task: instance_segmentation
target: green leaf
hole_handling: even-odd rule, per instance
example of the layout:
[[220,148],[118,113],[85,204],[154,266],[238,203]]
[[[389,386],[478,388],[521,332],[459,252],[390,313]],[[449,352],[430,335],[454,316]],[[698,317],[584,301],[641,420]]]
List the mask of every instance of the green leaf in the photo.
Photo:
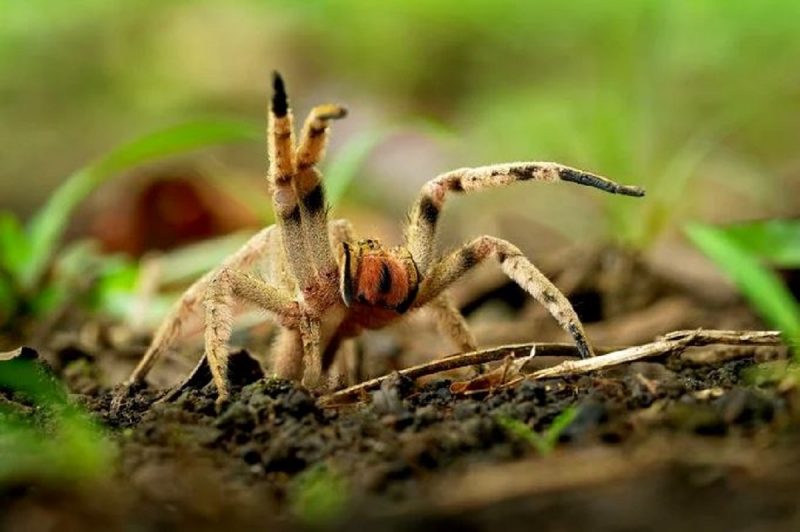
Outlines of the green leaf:
[[24,287],[31,288],[37,283],[51,259],[55,248],[75,208],[87,195],[116,174],[127,169],[168,156],[215,144],[259,139],[263,136],[261,129],[249,123],[234,121],[195,121],[159,130],[141,137],[119,147],[68,177],[31,221],[29,225],[29,240],[31,248],[31,255],[25,266],[22,282]]
[[21,270],[28,257],[30,251],[30,247],[23,227],[18,218],[10,212],[0,212],[0,270],[5,269],[12,277],[16,278]]
[[723,229],[727,236],[743,249],[777,267],[790,268],[800,268],[800,219],[788,220],[775,219],[728,226]]
[[30,360],[20,359],[0,360],[0,388],[10,389],[23,394],[38,404],[52,406],[63,406],[67,404],[67,393],[63,386],[39,364]]
[[731,278],[743,294],[767,323],[783,331],[791,344],[800,341],[800,306],[775,273],[759,263],[758,259],[735,238],[728,234],[727,229],[698,224],[691,224],[684,228],[686,233],[695,245],[716,263],[719,268]]
[[93,310],[100,313],[121,318],[125,317],[128,310],[134,305],[137,282],[140,274],[139,264],[121,257],[112,257],[102,262],[97,281],[87,295],[88,303]]

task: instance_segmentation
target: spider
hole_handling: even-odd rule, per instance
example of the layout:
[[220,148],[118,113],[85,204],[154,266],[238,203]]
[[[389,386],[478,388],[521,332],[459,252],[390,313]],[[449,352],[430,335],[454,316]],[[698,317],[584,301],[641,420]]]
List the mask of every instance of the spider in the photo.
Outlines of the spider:
[[[503,272],[542,304],[573,339],[581,357],[594,356],[579,319],[566,297],[510,242],[491,236],[481,236],[440,257],[435,250],[437,227],[447,194],[461,194],[523,181],[566,181],[594,187],[612,193],[639,197],[645,195],[641,187],[621,185],[600,176],[551,162],[517,162],[449,171],[426,183],[411,210],[402,245],[389,247],[374,239],[356,240],[348,220],[329,221],[321,174],[317,167],[325,153],[331,121],[345,117],[346,108],[336,105],[322,105],[312,109],[296,142],[292,114],[282,77],[274,72],[267,135],[269,158],[268,182],[277,222],[254,235],[242,248],[190,287],[174,306],[157,331],[152,342],[126,384],[142,382],[158,358],[178,341],[183,323],[203,304],[205,308],[205,350],[220,404],[229,399],[230,389],[226,374],[234,298],[267,310],[281,327],[274,348],[274,374],[301,382],[308,387],[321,387],[344,343],[366,329],[379,329],[420,308],[430,306],[442,330],[464,351],[474,350],[477,344],[463,317],[447,295],[447,288],[482,261],[494,256]],[[266,277],[258,277],[247,272],[257,264],[266,266]]]

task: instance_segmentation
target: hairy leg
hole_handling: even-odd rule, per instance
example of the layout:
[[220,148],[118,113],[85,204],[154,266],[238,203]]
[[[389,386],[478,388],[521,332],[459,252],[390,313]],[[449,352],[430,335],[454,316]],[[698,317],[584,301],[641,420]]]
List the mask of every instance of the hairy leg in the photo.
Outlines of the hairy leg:
[[272,197],[273,208],[281,231],[285,255],[291,272],[301,288],[307,286],[314,277],[315,273],[309,258],[309,252],[304,233],[299,202],[295,188],[295,182],[297,171],[293,125],[293,118],[283,80],[277,72],[273,74],[273,93],[268,120],[268,129],[267,138],[269,158],[269,166],[268,179]]
[[[316,374],[324,373],[333,361],[338,358],[337,353],[342,340],[331,338],[324,354],[320,352],[318,335],[315,344],[314,339],[318,332],[313,330],[309,331],[312,340],[304,342],[300,329],[283,328],[279,334],[273,347],[273,368],[276,375],[280,377],[297,381],[303,380],[307,359],[320,360],[310,366],[320,365],[319,369],[312,369],[310,374],[304,377],[309,381],[314,380]],[[344,242],[351,242],[355,239],[352,224],[346,219],[332,220],[328,225],[327,234],[330,242],[337,246]]]
[[322,357],[320,353],[320,337],[321,331],[320,322],[316,319],[304,315],[299,324],[300,337],[301,337],[303,361],[304,368],[302,380],[303,385],[309,388],[317,388],[321,382],[322,374]]
[[439,330],[442,334],[450,338],[462,352],[468,352],[477,350],[477,343],[473,334],[469,328],[464,317],[459,310],[453,303],[449,294],[445,291],[431,301],[428,306],[433,312],[435,316]]
[[315,166],[323,159],[329,136],[329,125],[332,120],[344,118],[347,113],[345,108],[337,105],[327,104],[314,107],[309,114],[305,122],[301,133],[299,145],[296,154],[298,171]]
[[517,247],[506,241],[490,236],[482,236],[438,261],[431,267],[428,277],[424,280],[414,307],[421,307],[437,298],[446,288],[472,268],[490,256],[494,256],[498,261],[504,273],[544,306],[566,332],[572,336],[582,357],[593,357],[593,352],[586,339],[582,324],[568,300],[521,252]]
[[[317,276],[324,277],[329,276],[336,265],[331,247],[331,242],[329,238],[326,201],[320,173],[316,168],[308,168],[299,171],[295,179],[295,190],[299,200],[299,207],[303,237],[308,255],[307,262],[313,266],[313,270]],[[309,286],[309,282],[300,284],[305,288]]]
[[546,182],[567,181],[597,188],[612,193],[633,196],[644,196],[644,190],[639,187],[622,185],[597,175],[551,162],[519,162],[472,168],[464,168],[451,171],[441,175],[424,185],[420,195],[412,208],[409,224],[406,231],[406,242],[421,274],[425,276],[433,259],[438,219],[448,192],[462,193],[503,186],[519,181],[529,180]]
[[320,355],[319,322],[306,318],[305,322],[301,322],[295,327],[281,329],[272,347],[273,357],[273,372],[278,377],[300,382],[309,388],[315,388],[322,383],[322,359]]
[[[279,75],[274,76],[274,92],[271,109],[269,142],[271,159],[270,174],[273,190],[273,202],[282,232],[282,239],[287,259],[303,295],[304,306],[307,311],[297,325],[302,348],[303,382],[314,387],[320,380],[323,368],[320,352],[320,318],[338,300],[338,267],[332,251],[323,183],[316,165],[322,158],[327,141],[327,130],[330,121],[344,116],[346,112],[343,108],[331,105],[316,107],[311,113],[304,126],[299,145],[295,151],[292,135],[292,117],[284,85]],[[281,365],[289,367],[289,363],[282,359]]]
[[272,348],[273,356],[273,371],[276,376],[287,379],[299,382],[302,378],[304,369],[303,358],[303,348],[302,341],[299,330],[295,329],[283,328],[279,333]]
[[304,320],[299,304],[293,300],[291,296],[250,275],[228,268],[218,271],[209,284],[205,298],[205,352],[218,393],[218,401],[226,401],[229,394],[227,375],[228,345],[232,329],[232,311],[233,299],[237,298],[253,304],[276,315],[285,326],[296,327]]
[[173,305],[168,314],[163,320],[143,357],[128,379],[127,384],[143,381],[153,366],[163,354],[173,347],[179,338],[184,324],[197,310],[209,285],[219,270],[226,269],[245,270],[250,268],[266,256],[276,252],[272,239],[275,230],[273,226],[269,226],[252,237],[234,254],[227,258],[219,269],[209,272],[188,288],[180,298]]
[[[295,150],[292,135],[292,116],[282,79],[276,74],[274,80],[274,93],[270,116],[270,132],[269,136],[271,161],[270,174],[273,188],[273,202],[283,232],[286,255],[301,289],[314,299],[316,293],[325,290],[319,286],[329,284],[335,276],[336,265],[328,236],[327,206],[320,173],[316,167],[323,157],[328,138],[328,128],[331,121],[346,116],[346,110],[340,106],[326,105],[315,107],[308,116],[301,134],[299,144]],[[326,302],[320,302],[318,306],[324,306]]]
[[336,266],[328,233],[327,209],[321,175],[316,166],[323,158],[329,135],[329,126],[331,121],[346,116],[346,110],[342,107],[334,105],[323,105],[312,108],[301,132],[299,145],[296,151],[297,173],[295,180],[295,189],[299,202],[304,235],[311,261],[320,277],[326,282],[325,278],[330,277]]

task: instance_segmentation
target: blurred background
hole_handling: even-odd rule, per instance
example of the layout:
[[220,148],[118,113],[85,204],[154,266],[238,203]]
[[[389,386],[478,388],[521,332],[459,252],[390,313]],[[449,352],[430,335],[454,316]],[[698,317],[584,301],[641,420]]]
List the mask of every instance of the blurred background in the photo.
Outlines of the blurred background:
[[[501,190],[468,205],[493,205],[551,226],[572,236],[590,237],[602,229],[608,236],[640,244],[662,228],[663,218],[687,215],[729,220],[798,212],[800,164],[797,139],[800,129],[800,4],[790,0],[763,3],[702,0],[695,2],[642,1],[594,2],[369,1],[365,0],[289,2],[249,0],[220,1],[78,0],[72,2],[3,0],[0,30],[0,192],[3,207],[29,214],[67,174],[122,141],[164,125],[199,116],[226,115],[262,124],[270,70],[282,70],[299,116],[317,102],[340,101],[351,109],[351,117],[336,126],[331,155],[361,133],[380,137],[347,198],[402,213],[424,180],[453,167],[513,160],[555,160],[649,187],[647,202],[630,202],[567,186]],[[257,186],[266,166],[263,146],[253,143],[218,153],[204,153],[184,160],[184,166],[213,173],[213,165],[250,177]],[[453,212],[469,208],[453,203]]]
[[[800,212],[800,3],[794,0],[768,2],[701,0],[690,2],[620,0],[613,2],[429,0],[382,1],[148,0],[0,1],[0,207],[26,220],[70,174],[130,139],[192,119],[231,119],[257,132],[263,130],[270,72],[282,71],[299,120],[315,103],[340,102],[351,110],[347,119],[336,124],[326,166],[336,214],[352,218],[362,232],[397,240],[408,205],[426,180],[455,167],[519,160],[551,160],[597,172],[618,181],[647,187],[647,198],[635,201],[573,186],[522,185],[451,201],[444,221],[445,245],[484,232],[511,239],[529,253],[568,242],[601,243],[652,253],[681,238],[681,224],[691,219],[716,223],[793,216]],[[134,258],[243,228],[261,227],[272,219],[265,184],[266,150],[257,133],[244,142],[214,146],[124,169],[92,191],[69,222],[69,237],[91,237],[105,251],[121,251]]]

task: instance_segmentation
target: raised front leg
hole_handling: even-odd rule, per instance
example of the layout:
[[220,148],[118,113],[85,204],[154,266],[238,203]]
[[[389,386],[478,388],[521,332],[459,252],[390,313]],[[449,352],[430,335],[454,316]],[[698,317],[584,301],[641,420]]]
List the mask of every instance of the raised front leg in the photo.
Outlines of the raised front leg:
[[448,192],[463,193],[504,186],[519,181],[535,181],[548,182],[565,181],[598,188],[607,192],[631,196],[644,196],[644,190],[639,187],[618,184],[606,178],[580,170],[550,162],[515,162],[481,167],[456,169],[441,175],[424,185],[420,194],[412,209],[406,233],[406,243],[422,276],[427,273],[433,258],[438,220]]
[[330,104],[314,107],[308,115],[301,133],[299,145],[296,152],[298,170],[302,170],[316,165],[323,159],[329,136],[330,121],[344,118],[347,114],[347,110],[342,106]]
[[267,140],[269,157],[269,166],[268,179],[272,197],[273,208],[281,231],[284,250],[290,271],[301,288],[313,282],[315,274],[303,228],[300,205],[295,184],[297,173],[293,124],[293,115],[290,107],[283,80],[277,72],[273,75],[273,93],[268,120]]

